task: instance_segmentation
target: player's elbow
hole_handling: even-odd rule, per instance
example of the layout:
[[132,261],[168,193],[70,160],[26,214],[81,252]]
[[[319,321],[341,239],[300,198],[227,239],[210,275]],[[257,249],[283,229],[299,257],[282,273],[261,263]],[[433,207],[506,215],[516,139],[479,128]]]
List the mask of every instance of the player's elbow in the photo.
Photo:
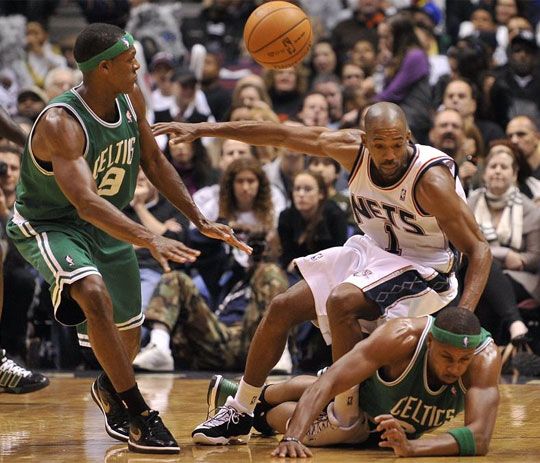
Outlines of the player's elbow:
[[78,215],[83,221],[91,222],[93,217],[95,217],[98,210],[97,201],[92,197],[86,197],[82,198],[74,205],[76,209]]

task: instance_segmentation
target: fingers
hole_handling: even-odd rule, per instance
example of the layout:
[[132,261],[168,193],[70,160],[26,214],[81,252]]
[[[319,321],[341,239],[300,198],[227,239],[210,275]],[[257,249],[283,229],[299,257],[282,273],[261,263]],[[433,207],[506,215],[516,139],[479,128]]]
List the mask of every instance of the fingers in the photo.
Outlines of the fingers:
[[227,242],[227,243],[245,252],[250,255],[252,254],[252,248],[245,243],[237,239],[235,235],[230,235],[230,237],[224,240]]
[[160,255],[158,259],[157,259],[162,268],[165,273],[169,273],[171,270],[170,265],[169,267],[168,260],[162,255]]
[[176,243],[171,246],[165,251],[163,253],[167,258],[174,261],[178,263],[194,262],[200,254],[200,251],[189,248],[181,243]]
[[271,456],[283,458],[287,457],[292,458],[307,458],[312,457],[312,452],[306,447],[304,445],[290,442],[286,443],[280,443],[278,447],[271,453]]
[[151,126],[152,131],[155,136],[160,135],[166,134],[170,132],[172,128],[172,124],[168,123],[158,123]]

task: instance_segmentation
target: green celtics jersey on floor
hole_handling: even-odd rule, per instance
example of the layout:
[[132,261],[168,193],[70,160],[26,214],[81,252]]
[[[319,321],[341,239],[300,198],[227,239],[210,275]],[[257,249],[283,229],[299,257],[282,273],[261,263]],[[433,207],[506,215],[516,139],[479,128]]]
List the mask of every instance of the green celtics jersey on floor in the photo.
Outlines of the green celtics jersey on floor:
[[[466,389],[460,378],[456,383],[442,386],[437,390],[433,390],[429,387],[427,373],[427,336],[434,320],[430,315],[427,324],[422,334],[412,359],[406,369],[396,380],[386,381],[382,379],[379,371],[364,382],[360,388],[360,408],[373,418],[379,415],[391,413],[400,423],[406,432],[409,439],[415,439],[424,433],[435,429],[454,417],[464,409],[464,396]],[[475,351],[475,355],[482,351],[492,340],[488,332],[483,330],[484,340]]]
[[21,165],[21,176],[17,189],[16,212],[25,219],[31,221],[52,221],[79,220],[75,209],[62,192],[56,182],[51,166],[36,159],[32,151],[32,136],[37,123],[47,109],[53,107],[65,108],[82,126],[86,140],[84,155],[97,186],[98,194],[118,208],[123,209],[128,205],[134,193],[140,160],[139,131],[135,112],[128,96],[121,94],[116,97],[117,118],[115,122],[109,123],[99,118],[85,102],[74,88],[51,100],[45,111],[41,113],[33,127],[23,153]]

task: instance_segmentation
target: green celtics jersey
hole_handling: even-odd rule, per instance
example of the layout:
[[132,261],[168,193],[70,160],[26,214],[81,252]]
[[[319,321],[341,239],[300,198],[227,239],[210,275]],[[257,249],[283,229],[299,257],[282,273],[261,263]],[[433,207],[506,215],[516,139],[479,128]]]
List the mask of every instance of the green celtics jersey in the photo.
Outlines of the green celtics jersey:
[[[389,412],[398,420],[410,439],[418,438],[422,434],[440,426],[452,418],[464,409],[464,396],[466,389],[460,378],[456,383],[442,386],[438,390],[433,390],[428,386],[427,369],[427,336],[435,318],[429,316],[428,322],[420,338],[418,345],[411,361],[400,377],[392,381],[383,380],[379,371],[362,384],[360,390],[360,408],[373,418],[381,414],[385,414]],[[475,355],[482,351],[492,340],[488,332],[483,330],[485,339],[475,351]]]
[[[97,186],[98,194],[118,208],[123,209],[128,205],[134,193],[140,160],[139,132],[135,112],[128,96],[121,94],[116,97],[117,121],[110,123],[102,120],[90,108],[74,88],[51,100],[46,110],[52,107],[65,108],[79,123],[83,129],[86,139],[84,157],[89,166]],[[78,220],[77,211],[64,195],[56,182],[50,163],[41,163],[32,153],[32,136],[36,125],[43,113],[40,114],[31,132],[22,157],[21,176],[17,189],[17,198],[15,206],[18,215],[29,221],[51,221]]]

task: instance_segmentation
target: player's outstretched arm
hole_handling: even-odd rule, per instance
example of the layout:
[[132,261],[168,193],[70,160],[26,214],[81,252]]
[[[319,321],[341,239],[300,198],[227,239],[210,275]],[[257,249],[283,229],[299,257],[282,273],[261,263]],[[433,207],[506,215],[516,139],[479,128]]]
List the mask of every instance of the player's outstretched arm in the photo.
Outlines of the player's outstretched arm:
[[153,234],[143,226],[131,220],[113,205],[98,195],[96,185],[89,167],[83,156],[85,139],[81,126],[61,108],[50,108],[42,118],[35,129],[32,145],[34,153],[41,159],[52,162],[56,182],[66,197],[75,208],[81,218],[116,238],[149,249],[154,257],[159,261],[165,271],[169,271],[168,260],[182,263],[195,260],[199,252],[186,247],[183,243]]
[[0,136],[6,138],[20,146],[24,146],[27,136],[23,130],[12,120],[4,109],[0,107]]
[[305,447],[300,443],[310,425],[322,410],[334,397],[369,378],[381,367],[400,360],[400,356],[408,357],[415,348],[418,338],[410,335],[410,321],[406,319],[397,319],[389,321],[377,329],[366,339],[361,341],[350,351],[336,362],[303,393],[296,407],[284,437],[284,439],[271,455],[282,457],[294,457],[301,456],[301,451],[305,452]]
[[237,239],[232,229],[226,225],[209,221],[202,215],[177,172],[172,165],[165,157],[159,148],[156,142],[150,126],[145,118],[146,106],[140,89],[136,87],[130,95],[135,110],[137,114],[141,148],[141,165],[146,175],[152,184],[178,209],[195,225],[202,234],[208,237],[221,240],[250,254],[252,250],[248,245]]
[[340,162],[345,169],[350,170],[358,152],[361,141],[359,130],[344,130],[333,132],[324,127],[291,126],[271,122],[249,121],[237,121],[235,122],[211,123],[200,123],[194,124],[173,122],[154,124],[153,129],[154,135],[169,134],[174,142],[189,142],[201,137],[213,137],[235,139],[253,145],[283,147],[302,153],[318,156],[329,156]]
[[473,215],[467,203],[459,197],[455,191],[455,181],[448,169],[442,166],[436,166],[429,169],[422,177],[417,184],[415,194],[418,203],[423,210],[436,218],[441,228],[451,243],[468,258],[468,264],[463,291],[459,305],[470,310],[474,311],[483,291],[489,274],[492,258],[490,248]]

